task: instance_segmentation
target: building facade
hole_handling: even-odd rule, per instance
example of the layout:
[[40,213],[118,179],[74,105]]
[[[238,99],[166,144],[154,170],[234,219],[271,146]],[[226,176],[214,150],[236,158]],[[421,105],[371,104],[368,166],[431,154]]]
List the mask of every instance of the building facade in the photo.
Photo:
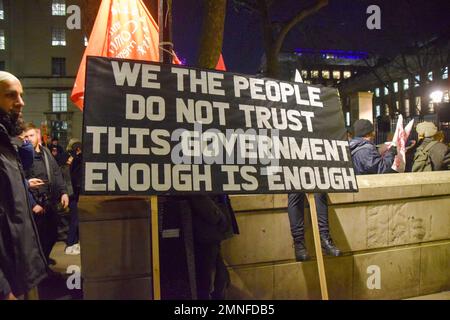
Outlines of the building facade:
[[352,104],[352,98],[356,93],[364,92],[372,94],[372,116],[381,131],[394,131],[397,116],[402,114],[405,119],[415,119],[417,123],[425,120],[435,122],[444,132],[449,140],[450,136],[450,125],[448,115],[450,111],[449,99],[450,83],[448,75],[450,62],[450,42],[447,34],[446,36],[436,37],[411,49],[406,53],[401,53],[392,59],[381,62],[370,68],[365,72],[340,84],[339,88],[341,96],[349,101],[349,109],[352,114],[352,118],[358,118],[357,109]]
[[58,137],[64,146],[70,138],[81,138],[82,122],[82,113],[70,100],[70,96],[81,59],[86,43],[86,39],[81,29],[69,29],[66,24],[68,18],[67,7],[76,1],[54,0],[0,0],[0,68],[16,75],[22,82],[24,89],[24,98],[26,105],[24,109],[24,117],[27,122],[32,122],[50,137]]

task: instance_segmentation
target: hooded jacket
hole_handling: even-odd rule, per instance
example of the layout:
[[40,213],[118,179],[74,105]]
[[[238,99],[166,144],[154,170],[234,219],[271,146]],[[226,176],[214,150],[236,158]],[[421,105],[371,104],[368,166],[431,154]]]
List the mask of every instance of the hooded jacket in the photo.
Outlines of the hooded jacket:
[[[442,142],[437,142],[430,148],[429,153],[431,160],[433,171],[450,170],[450,148]],[[433,141],[433,138],[426,137],[420,145],[416,150],[420,148],[425,149],[427,145]]]
[[36,227],[33,218],[21,163],[17,152],[12,143],[6,128],[0,122],[0,238],[0,300],[11,292],[16,296],[22,295],[40,283],[47,275],[47,264],[40,245]]
[[349,144],[354,169],[356,175],[373,174],[380,174],[384,173],[393,172],[391,168],[394,158],[395,152],[394,154],[392,150],[386,151],[382,157],[377,150],[376,146],[371,142],[362,138],[357,137],[351,140]]

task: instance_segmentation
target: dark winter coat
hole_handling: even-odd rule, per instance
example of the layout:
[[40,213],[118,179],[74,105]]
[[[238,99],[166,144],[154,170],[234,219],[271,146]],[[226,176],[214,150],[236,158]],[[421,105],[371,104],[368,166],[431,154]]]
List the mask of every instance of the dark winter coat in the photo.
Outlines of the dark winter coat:
[[[450,170],[450,148],[442,142],[437,142],[430,148],[429,153],[429,157],[431,158],[432,170],[435,171],[446,170]],[[425,138],[418,148],[416,150],[420,148],[423,149],[434,140],[431,138]]]
[[235,234],[238,234],[239,232],[234,212],[231,206],[229,199],[227,195],[220,195],[212,196],[202,195],[200,196],[190,196],[189,201],[192,211],[194,237],[195,241],[205,243],[219,243],[223,240],[230,238]]
[[11,292],[16,296],[24,294],[32,288],[37,286],[47,275],[47,264],[41,249],[29,202],[25,179],[17,151],[12,144],[5,127],[0,124],[0,300]]
[[362,138],[355,138],[350,141],[350,148],[355,174],[359,175],[368,174],[380,174],[384,173],[395,172],[391,169],[394,159],[395,153],[390,150],[386,152],[383,156],[380,155],[376,147],[373,143]]
[[[39,187],[31,191],[36,201],[42,206],[45,205],[38,200],[42,199],[45,193],[52,204],[58,204],[63,194],[68,194],[67,188],[59,165],[46,147],[41,146],[40,153],[35,152],[34,160],[30,169],[26,171],[26,175],[27,179],[34,178],[38,178],[46,181],[45,185]],[[50,178],[48,175],[45,163],[48,162],[49,170]]]

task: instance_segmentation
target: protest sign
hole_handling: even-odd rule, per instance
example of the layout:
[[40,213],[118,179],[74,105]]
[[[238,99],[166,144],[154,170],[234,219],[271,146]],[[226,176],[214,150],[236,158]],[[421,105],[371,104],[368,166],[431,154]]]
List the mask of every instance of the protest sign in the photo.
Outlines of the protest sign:
[[110,195],[129,194],[143,195],[197,193],[225,193],[232,194],[255,193],[320,192],[345,192],[357,190],[337,89],[211,70],[148,62],[99,57],[88,57],[83,131],[84,153],[84,175],[83,190],[85,194],[106,194]]

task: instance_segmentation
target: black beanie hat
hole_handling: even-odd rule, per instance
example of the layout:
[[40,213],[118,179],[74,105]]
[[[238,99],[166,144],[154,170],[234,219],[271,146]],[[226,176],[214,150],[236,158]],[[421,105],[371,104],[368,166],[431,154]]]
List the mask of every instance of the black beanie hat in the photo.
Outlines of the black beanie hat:
[[360,119],[354,122],[354,136],[357,137],[363,137],[370,133],[374,131],[374,128],[372,124],[369,120],[365,119]]

